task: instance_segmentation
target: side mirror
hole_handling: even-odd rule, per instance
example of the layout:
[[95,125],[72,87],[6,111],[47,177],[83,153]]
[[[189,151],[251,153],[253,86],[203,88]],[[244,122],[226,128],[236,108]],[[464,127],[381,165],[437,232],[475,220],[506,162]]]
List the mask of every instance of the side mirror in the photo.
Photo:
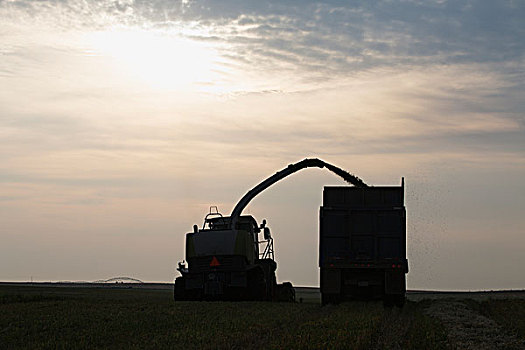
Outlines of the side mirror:
[[264,239],[267,240],[271,239],[271,235],[270,230],[268,227],[264,227]]

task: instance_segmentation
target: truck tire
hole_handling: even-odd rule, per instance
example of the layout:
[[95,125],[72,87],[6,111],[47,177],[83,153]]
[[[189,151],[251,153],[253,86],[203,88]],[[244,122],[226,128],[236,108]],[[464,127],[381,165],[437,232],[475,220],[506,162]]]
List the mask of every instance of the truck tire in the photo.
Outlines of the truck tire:
[[405,305],[406,301],[406,296],[404,295],[399,295],[395,297],[394,302],[397,307],[401,308]]
[[321,303],[324,307],[324,305],[333,304],[339,304],[340,302],[340,295],[338,294],[334,294],[322,293],[321,296]]
[[390,308],[394,306],[401,308],[405,305],[406,299],[405,295],[388,295],[388,294],[383,296],[383,305],[386,307]]

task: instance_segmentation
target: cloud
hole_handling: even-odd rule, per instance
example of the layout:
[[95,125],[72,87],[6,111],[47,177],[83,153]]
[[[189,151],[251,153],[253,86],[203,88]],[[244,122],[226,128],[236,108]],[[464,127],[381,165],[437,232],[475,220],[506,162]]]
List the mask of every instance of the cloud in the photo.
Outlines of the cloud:
[[282,59],[286,64],[296,54],[304,65],[310,64],[316,67],[323,66],[326,71],[357,71],[373,67],[411,64],[462,63],[470,62],[483,63],[522,59],[524,44],[522,39],[525,29],[521,19],[525,13],[525,6],[515,2],[472,1],[468,2],[405,2],[375,1],[362,3],[357,6],[335,7],[329,3],[304,2],[301,7],[288,3],[261,5],[256,12],[251,5],[232,7],[222,3],[220,10],[209,4],[210,12],[204,12],[205,20],[211,22],[210,28],[216,28],[216,36],[225,38],[231,44],[238,44],[247,56],[254,52],[262,58],[254,63],[264,64],[264,57],[274,64]]
[[375,1],[349,5],[336,2],[251,2],[226,1],[219,3],[212,1],[194,1],[187,3],[167,1],[78,1],[74,0],[38,2],[20,0],[0,3],[0,11],[16,18],[21,22],[40,23],[45,27],[60,25],[63,29],[80,28],[86,29],[134,26],[169,29],[205,40],[218,40],[227,44],[225,50],[242,64],[261,67],[315,73],[345,74],[380,67],[450,63],[497,63],[523,60],[525,28],[522,20],[525,16],[525,7],[521,2],[509,1],[494,2],[485,0],[448,2],[434,1],[421,2],[417,1]]
[[[115,95],[116,102],[85,108],[92,100],[66,101],[72,106],[59,114],[52,105],[32,115],[12,109],[0,122],[4,128],[4,169],[19,168],[35,171],[23,164],[37,164],[43,161],[61,167],[73,163],[80,169],[93,168],[120,178],[128,171],[141,171],[145,161],[155,169],[165,159],[173,158],[190,167],[205,155],[219,160],[226,154],[233,158],[246,159],[262,155],[280,154],[282,159],[298,157],[302,154],[412,154],[448,152],[475,153],[481,150],[486,153],[487,161],[503,152],[510,152],[518,156],[523,148],[523,114],[519,114],[520,96],[509,94],[515,87],[507,75],[492,71],[490,65],[438,66],[403,71],[379,69],[354,76],[353,80],[339,80],[337,85],[321,84],[317,89],[293,92],[280,91],[244,93],[222,100],[202,99],[183,108],[177,104],[167,103],[164,109],[158,109],[148,102],[149,96]],[[124,101],[132,101],[127,108],[112,110]],[[155,98],[167,102],[171,96],[167,95]],[[57,181],[72,172],[65,169]],[[177,111],[178,117],[174,118],[173,111]]]

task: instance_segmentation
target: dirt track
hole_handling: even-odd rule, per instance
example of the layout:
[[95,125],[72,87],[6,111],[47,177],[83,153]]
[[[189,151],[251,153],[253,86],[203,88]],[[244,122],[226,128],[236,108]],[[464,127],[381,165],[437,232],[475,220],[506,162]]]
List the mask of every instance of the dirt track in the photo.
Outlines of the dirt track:
[[493,320],[478,313],[464,303],[458,300],[449,299],[435,301],[426,309],[426,313],[430,316],[439,319],[448,331],[449,342],[459,349],[471,350],[512,349],[525,349],[525,343],[514,335],[505,330]]

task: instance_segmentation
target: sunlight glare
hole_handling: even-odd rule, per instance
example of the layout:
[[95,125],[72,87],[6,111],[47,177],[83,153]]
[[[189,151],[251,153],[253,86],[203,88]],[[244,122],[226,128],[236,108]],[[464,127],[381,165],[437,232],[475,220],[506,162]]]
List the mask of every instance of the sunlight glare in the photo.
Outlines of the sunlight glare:
[[209,44],[185,38],[172,34],[149,30],[116,30],[91,33],[88,38],[88,42],[92,50],[103,56],[111,57],[120,69],[124,69],[127,75],[155,88],[180,90],[185,89],[208,89],[216,83],[219,78],[220,71],[225,69],[219,65],[220,57],[216,49]]

